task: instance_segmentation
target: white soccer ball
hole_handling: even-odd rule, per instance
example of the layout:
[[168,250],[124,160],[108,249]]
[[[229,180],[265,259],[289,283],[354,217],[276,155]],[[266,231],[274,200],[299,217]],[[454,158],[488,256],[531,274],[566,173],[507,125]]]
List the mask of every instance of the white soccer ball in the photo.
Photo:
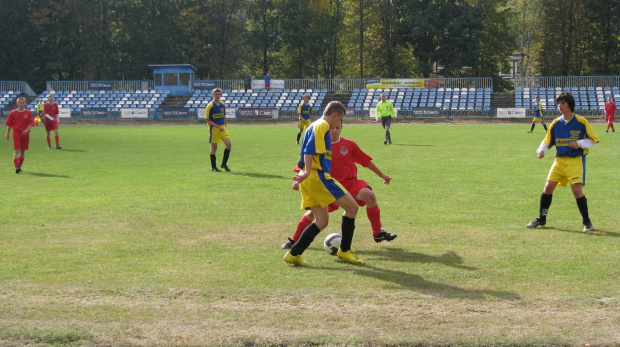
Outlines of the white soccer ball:
[[336,255],[337,252],[341,244],[341,241],[342,237],[340,234],[336,233],[332,233],[327,236],[324,241],[324,248],[327,253],[331,255]]

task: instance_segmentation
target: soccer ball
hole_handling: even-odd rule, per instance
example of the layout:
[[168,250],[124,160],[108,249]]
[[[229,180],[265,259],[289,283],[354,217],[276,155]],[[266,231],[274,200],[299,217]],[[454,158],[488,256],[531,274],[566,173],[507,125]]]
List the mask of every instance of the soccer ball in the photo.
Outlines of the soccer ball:
[[336,255],[337,252],[340,246],[342,237],[341,235],[336,233],[332,233],[327,236],[324,241],[324,248],[327,253],[331,255]]

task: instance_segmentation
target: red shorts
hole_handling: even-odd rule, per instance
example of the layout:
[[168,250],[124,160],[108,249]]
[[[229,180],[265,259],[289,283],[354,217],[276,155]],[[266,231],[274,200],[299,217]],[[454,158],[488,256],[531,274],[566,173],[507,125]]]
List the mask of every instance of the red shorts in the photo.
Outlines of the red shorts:
[[44,119],[44,123],[46,131],[48,132],[59,129],[58,128],[58,122],[54,121],[50,121],[49,119],[45,118]]
[[[341,183],[345,189],[356,199],[358,206],[365,206],[366,204],[364,201],[357,200],[357,196],[360,190],[364,188],[373,189],[365,181],[361,180],[349,180]],[[333,203],[328,206],[328,212],[336,211],[339,207],[337,204]]]
[[15,150],[28,150],[29,148],[29,138],[30,132],[24,135],[22,132],[14,131],[13,132],[13,145]]

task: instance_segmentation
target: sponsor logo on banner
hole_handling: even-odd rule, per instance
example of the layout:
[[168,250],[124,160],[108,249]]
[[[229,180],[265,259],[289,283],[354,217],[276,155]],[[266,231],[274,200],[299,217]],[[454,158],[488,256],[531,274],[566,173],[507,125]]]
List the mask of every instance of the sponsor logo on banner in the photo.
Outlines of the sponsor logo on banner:
[[[376,115],[376,107],[373,107],[369,108],[369,117],[374,119]],[[396,108],[396,107],[394,108],[396,116],[398,117],[398,115],[402,115],[400,111],[401,111],[400,108]]]
[[81,109],[81,118],[107,118],[108,114],[106,108],[83,108],[85,109]]
[[91,90],[112,90],[113,88],[113,82],[111,81],[89,81],[88,83],[90,91]]
[[121,116],[121,118],[148,118],[148,109],[144,108],[121,108],[120,112]]
[[[236,114],[237,108],[226,107],[225,110],[226,113],[225,116],[228,119],[234,119],[236,118]],[[197,119],[206,119],[206,108],[201,107],[197,109]]]
[[[271,79],[270,84],[270,89],[284,89],[284,80],[277,80]],[[265,88],[265,84],[263,79],[260,80],[256,79],[252,80],[251,87],[253,89],[263,89]]]
[[187,109],[181,108],[168,108],[164,109],[160,109],[161,111],[162,118],[169,119],[173,118],[178,119],[182,119],[189,118],[189,113]]
[[214,80],[194,80],[193,79],[192,84],[193,89],[204,90],[209,89],[207,90],[214,89],[216,86],[216,81]]
[[345,117],[356,117],[356,110],[355,108],[351,108],[347,107]]
[[239,119],[278,119],[278,112],[277,108],[238,108]]
[[497,108],[496,112],[497,118],[525,118],[526,116],[526,109],[524,108]]
[[58,117],[61,118],[71,118],[71,109],[69,108],[59,108],[59,113]]
[[409,109],[409,115],[413,117],[440,117],[441,113],[441,112],[440,108],[411,108],[413,109]]
[[433,79],[368,79],[366,82],[366,88],[372,89],[383,88],[439,88],[439,80]]

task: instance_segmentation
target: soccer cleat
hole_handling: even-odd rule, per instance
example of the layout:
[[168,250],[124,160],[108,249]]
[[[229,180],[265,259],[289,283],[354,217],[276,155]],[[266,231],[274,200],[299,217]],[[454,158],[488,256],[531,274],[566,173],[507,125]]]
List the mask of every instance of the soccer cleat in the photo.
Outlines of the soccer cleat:
[[543,226],[546,224],[546,220],[542,219],[541,219],[538,217],[535,219],[527,225],[527,228],[535,228],[539,226]]
[[297,142],[295,143],[299,145],[301,143],[299,141],[295,141]]
[[387,145],[388,143],[387,139],[385,142],[384,140],[384,144]]
[[22,171],[21,167],[19,167],[15,169],[15,171],[18,175],[21,171],[22,173]]
[[295,242],[293,239],[289,238],[287,239],[290,240],[286,242],[280,247],[283,249],[291,249]]
[[588,232],[593,230],[593,226],[591,222],[589,221],[583,224],[584,228],[583,226],[583,232]]
[[284,257],[283,259],[285,263],[301,266],[308,266],[309,264],[308,262],[304,261],[301,257],[301,255],[298,256],[294,256],[289,253],[291,252],[287,252]]
[[48,146],[47,149],[51,149],[51,146]]
[[392,141],[390,140],[388,140],[388,144],[392,144]]
[[227,165],[221,165],[221,168],[228,172],[229,172],[231,171]]
[[62,147],[60,146],[56,146],[56,149],[62,149]]
[[364,264],[364,261],[356,256],[352,250],[350,250],[346,252],[344,252],[339,248],[337,252],[337,257],[346,261],[353,264]]
[[378,243],[382,242],[383,241],[390,241],[396,238],[397,236],[398,235],[387,232],[385,229],[381,229],[380,233],[378,235],[374,236],[373,237],[375,242]]
[[219,168],[213,167],[212,170],[212,172],[221,172],[221,170],[217,169]]

